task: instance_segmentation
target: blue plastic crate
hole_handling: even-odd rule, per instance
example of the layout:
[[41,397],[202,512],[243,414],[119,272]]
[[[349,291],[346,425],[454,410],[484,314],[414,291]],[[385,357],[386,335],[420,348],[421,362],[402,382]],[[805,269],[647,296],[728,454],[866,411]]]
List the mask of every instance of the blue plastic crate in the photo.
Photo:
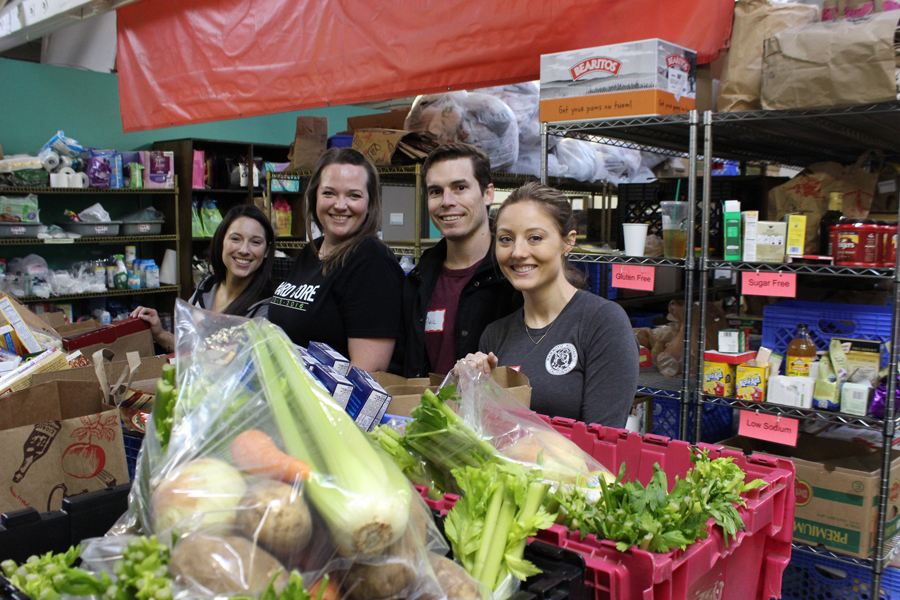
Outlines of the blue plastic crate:
[[[871,340],[887,342],[891,339],[891,307],[822,303],[799,301],[786,301],[764,307],[763,311],[762,342],[763,346],[783,355],[796,333],[797,325],[803,323],[808,325],[810,335],[819,350],[827,350],[830,340],[834,337]],[[889,359],[887,344],[882,346],[882,366],[886,365]]]
[[631,312],[627,312],[633,328],[639,328],[644,327],[649,328],[653,328],[653,321],[658,318],[665,316],[659,313]]
[[[713,443],[732,437],[732,421],[733,413],[730,407],[722,406],[704,405],[701,427],[701,442]],[[679,439],[679,434],[681,414],[680,400],[657,396],[654,400],[652,433],[675,439]],[[691,427],[693,427],[694,407],[690,408]]]
[[123,437],[127,467],[130,481],[134,481],[137,458],[143,441],[143,436],[132,431],[123,429]]
[[[871,571],[867,566],[853,564],[808,551],[795,549],[791,555],[791,561],[783,573],[782,580],[782,600],[807,600],[811,599],[844,600],[877,600],[880,596],[870,593]],[[882,578],[881,598],[889,600],[900,600],[900,570],[887,566]]]
[[[603,296],[603,289],[605,286],[607,293],[606,298],[612,300],[617,298],[617,288],[612,288],[612,271],[608,265],[597,263],[592,263],[572,262],[574,266],[585,274],[586,282],[586,287],[592,294]],[[606,280],[606,286],[602,285],[605,276]]]

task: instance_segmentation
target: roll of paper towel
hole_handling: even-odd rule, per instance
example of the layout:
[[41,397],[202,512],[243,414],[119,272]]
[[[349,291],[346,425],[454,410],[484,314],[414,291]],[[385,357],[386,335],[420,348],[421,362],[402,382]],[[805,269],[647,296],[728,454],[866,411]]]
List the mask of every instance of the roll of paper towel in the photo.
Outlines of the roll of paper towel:
[[163,259],[162,265],[159,270],[159,280],[161,284],[168,285],[175,285],[177,282],[177,254],[175,250],[171,249],[167,249]]

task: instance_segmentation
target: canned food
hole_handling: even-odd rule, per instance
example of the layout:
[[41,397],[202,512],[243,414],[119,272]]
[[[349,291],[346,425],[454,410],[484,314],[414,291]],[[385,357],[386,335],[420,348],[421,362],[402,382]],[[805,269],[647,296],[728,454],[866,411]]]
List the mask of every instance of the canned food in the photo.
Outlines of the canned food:
[[881,252],[883,245],[881,237],[882,232],[880,227],[875,221],[866,219],[853,219],[840,222],[837,227],[837,238],[835,260],[835,265],[844,266],[876,267],[881,265]]
[[828,255],[836,258],[837,254],[836,249],[837,244],[838,228],[838,224],[836,223],[829,226],[829,238],[827,247],[828,251]]

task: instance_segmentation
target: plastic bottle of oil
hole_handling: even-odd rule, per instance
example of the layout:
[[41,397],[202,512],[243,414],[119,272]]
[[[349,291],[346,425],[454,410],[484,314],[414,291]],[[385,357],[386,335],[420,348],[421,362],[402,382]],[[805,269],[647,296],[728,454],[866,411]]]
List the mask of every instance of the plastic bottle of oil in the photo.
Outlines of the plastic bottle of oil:
[[808,332],[808,326],[805,324],[798,324],[795,336],[790,343],[787,349],[786,376],[809,376],[810,364],[816,356],[816,346]]

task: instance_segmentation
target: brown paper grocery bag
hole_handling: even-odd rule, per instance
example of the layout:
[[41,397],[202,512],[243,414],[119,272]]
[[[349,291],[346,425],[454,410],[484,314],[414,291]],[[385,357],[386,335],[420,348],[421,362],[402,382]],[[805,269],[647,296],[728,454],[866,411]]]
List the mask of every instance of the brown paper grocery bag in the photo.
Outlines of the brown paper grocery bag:
[[877,172],[870,173],[864,169],[863,165],[872,153],[871,151],[862,155],[856,164],[846,167],[834,162],[816,163],[787,182],[770,190],[768,196],[768,213],[770,220],[781,220],[786,214],[801,214],[807,216],[806,225],[805,254],[817,254],[819,245],[819,224],[827,209],[827,200],[830,192],[839,192],[843,195],[842,210],[844,217],[854,219],[868,217],[878,178]]
[[128,482],[128,474],[118,410],[103,403],[103,394],[95,382],[62,382],[57,381],[40,385],[0,398],[0,481],[0,513],[31,507],[41,512],[60,509],[65,498]]
[[900,19],[900,11],[890,11],[860,18],[819,23],[787,29],[767,39],[764,46],[764,61],[761,94],[763,109],[784,109],[841,106],[897,100],[894,36]]
[[734,22],[730,46],[725,57],[717,105],[721,112],[755,110],[761,109],[760,95],[763,61],[763,46],[765,39],[788,28],[817,22],[818,16],[818,7],[790,2],[778,3],[767,0],[737,0],[734,11]]
[[319,159],[326,149],[328,133],[328,124],[327,117],[307,116],[298,116],[294,142],[291,144],[288,157],[290,161],[290,165],[287,171],[309,170],[315,167]]

